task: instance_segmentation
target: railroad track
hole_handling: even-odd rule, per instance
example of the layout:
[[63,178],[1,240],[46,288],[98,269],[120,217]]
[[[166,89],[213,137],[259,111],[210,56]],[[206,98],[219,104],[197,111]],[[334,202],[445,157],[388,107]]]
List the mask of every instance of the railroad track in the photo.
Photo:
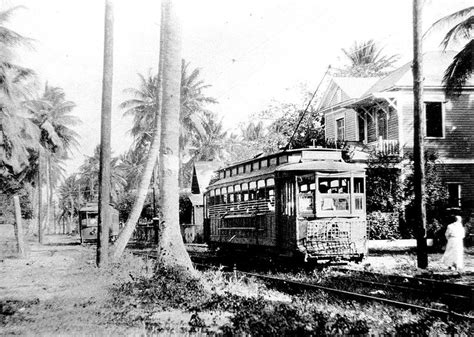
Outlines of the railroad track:
[[459,308],[466,310],[470,310],[474,309],[474,283],[465,284],[453,282],[448,282],[415,276],[407,276],[386,274],[342,268],[334,268],[344,274],[338,278],[349,282],[369,285],[385,289],[390,289],[399,290],[420,297],[420,295],[428,297],[435,300],[439,300],[450,307]]
[[[370,301],[382,303],[404,309],[426,312],[434,316],[445,318],[463,320],[474,322],[474,316],[467,315],[451,310],[446,310],[405,302],[394,300],[388,298],[355,292],[310,282],[306,282],[275,276],[273,276],[238,270],[234,267],[226,266],[229,271],[252,277],[259,279],[276,287],[288,291],[322,291],[335,294],[344,298],[351,298],[360,301]],[[404,281],[406,285],[390,284],[380,282],[361,279],[351,278],[351,282],[357,282],[374,287],[384,286],[413,291],[417,291],[417,287],[412,286],[423,279],[411,279],[408,283]],[[216,265],[212,265],[198,261],[193,261],[196,267],[210,269],[218,267]],[[134,254],[147,257],[152,259],[156,257],[153,252],[134,252]],[[468,288],[449,286],[449,289],[456,289],[457,293]],[[446,282],[435,281],[431,284],[440,287],[442,283],[447,284]],[[455,299],[458,296],[465,296],[465,294],[460,295],[456,293],[455,294],[451,294]],[[418,291],[422,285],[424,284],[418,284]],[[472,294],[472,286],[469,293]],[[424,289],[425,292],[429,290]],[[413,282],[411,286],[409,284]],[[422,281],[427,282],[427,280]]]

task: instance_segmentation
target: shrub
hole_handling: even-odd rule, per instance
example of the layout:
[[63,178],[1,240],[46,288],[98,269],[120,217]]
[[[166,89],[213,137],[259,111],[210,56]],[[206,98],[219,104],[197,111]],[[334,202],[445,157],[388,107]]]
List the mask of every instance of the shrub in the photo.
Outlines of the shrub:
[[390,212],[392,213],[386,213],[378,211],[375,211],[367,214],[367,222],[370,230],[370,234],[369,238],[374,240],[393,239],[397,239],[401,238],[399,227],[399,218],[398,213]]

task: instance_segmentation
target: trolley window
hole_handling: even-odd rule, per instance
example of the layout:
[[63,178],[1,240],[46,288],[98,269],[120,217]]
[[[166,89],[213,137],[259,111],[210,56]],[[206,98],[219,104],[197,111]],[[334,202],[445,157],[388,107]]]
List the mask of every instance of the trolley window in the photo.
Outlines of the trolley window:
[[256,200],[257,186],[255,181],[253,181],[249,183],[249,200]]
[[354,210],[357,211],[362,211],[364,208],[364,178],[359,177],[355,177],[354,180],[354,192],[353,190],[354,198]]
[[227,203],[227,189],[228,188],[224,187],[222,188],[221,189],[221,197],[222,203]]
[[233,176],[237,175],[237,167],[235,167],[233,168],[232,169],[231,173],[232,175]]
[[242,200],[244,201],[248,201],[249,199],[248,187],[248,183],[242,183],[241,187],[242,189]]
[[301,176],[297,177],[297,187],[298,185],[297,196],[298,216],[309,218],[315,216],[315,183],[315,174],[308,174],[310,175]]
[[220,198],[221,193],[220,189],[215,189],[215,204],[220,204],[221,202],[221,196]]
[[234,188],[234,198],[235,202],[237,202],[241,201],[241,192],[240,194],[241,189],[240,185],[235,185]]
[[245,172],[247,172],[247,173],[252,171],[251,167],[252,169],[252,167],[250,163],[249,164],[245,164]]
[[268,199],[274,208],[275,196],[275,192],[274,188],[275,182],[273,178],[270,178],[266,180],[266,199]]
[[257,162],[252,163],[252,170],[255,171],[259,169],[259,161],[255,161]]
[[260,200],[265,199],[266,195],[265,194],[265,180],[258,180],[257,183],[257,199]]
[[245,172],[245,167],[244,165],[240,165],[239,167],[238,165],[238,174],[241,174]]
[[228,189],[228,201],[229,203],[233,203],[234,201],[234,188],[233,186],[229,186]]
[[318,194],[317,211],[327,212],[342,213],[350,213],[350,178],[332,178],[320,177],[318,181]]

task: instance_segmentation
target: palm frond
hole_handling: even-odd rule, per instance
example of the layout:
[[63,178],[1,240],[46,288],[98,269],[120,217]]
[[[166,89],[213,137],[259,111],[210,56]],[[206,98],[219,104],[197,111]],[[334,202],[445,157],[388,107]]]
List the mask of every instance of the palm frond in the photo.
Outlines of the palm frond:
[[467,19],[461,22],[450,29],[442,41],[441,44],[445,50],[447,48],[450,42],[454,42],[460,39],[469,39],[471,36],[472,27],[474,26],[474,16],[472,16]]
[[474,51],[474,38],[457,54],[454,57],[452,62],[446,70],[444,75],[443,82],[445,85],[445,92],[448,97],[458,96],[461,92],[467,80],[472,76],[473,72],[474,58],[473,59]]
[[433,32],[434,30],[443,28],[446,25],[451,24],[456,21],[459,20],[465,20],[467,16],[471,16],[474,11],[474,6],[470,6],[470,7],[465,8],[445,16],[433,23],[425,33],[422,37],[425,37]]

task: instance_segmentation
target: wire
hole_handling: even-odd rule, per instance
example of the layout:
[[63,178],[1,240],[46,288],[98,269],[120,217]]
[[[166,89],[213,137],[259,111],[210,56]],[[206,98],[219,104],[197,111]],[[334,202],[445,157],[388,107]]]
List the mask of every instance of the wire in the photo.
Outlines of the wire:
[[331,68],[330,64],[320,81],[311,98],[308,103],[299,120],[297,126],[296,126],[292,135],[284,149],[284,151],[288,150],[293,139],[303,119],[313,100],[320,87]]

